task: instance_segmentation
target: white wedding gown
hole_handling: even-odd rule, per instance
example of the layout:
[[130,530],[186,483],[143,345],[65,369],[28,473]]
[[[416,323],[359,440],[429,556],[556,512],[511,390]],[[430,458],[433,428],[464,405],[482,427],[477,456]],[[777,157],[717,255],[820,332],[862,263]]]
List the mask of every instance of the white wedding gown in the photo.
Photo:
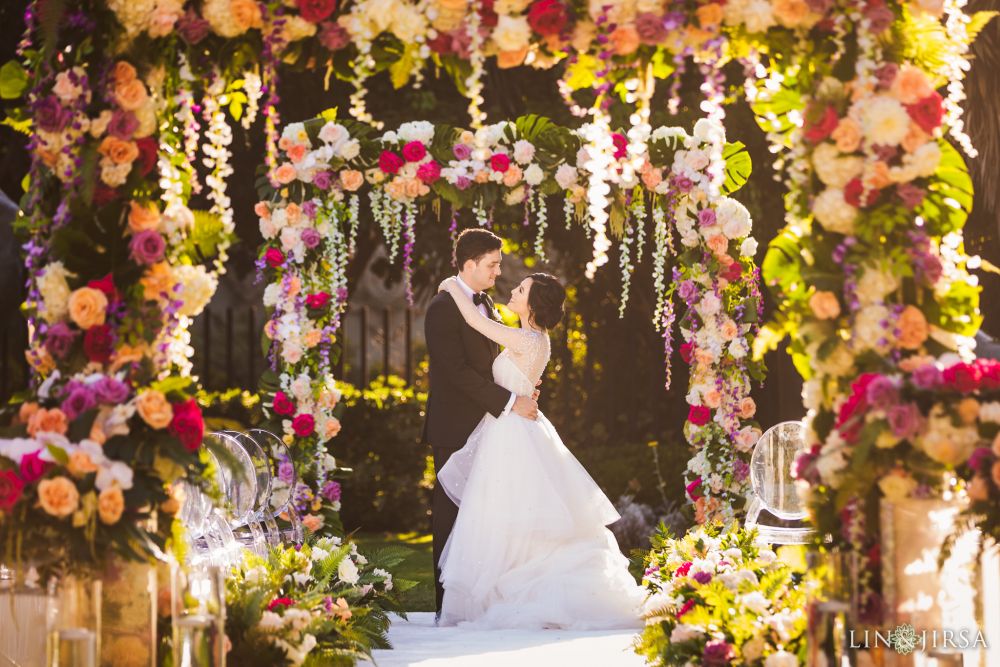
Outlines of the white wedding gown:
[[[440,561],[444,591],[441,625],[461,624],[479,628],[554,628],[583,630],[639,627],[644,592],[628,572],[628,563],[606,526],[621,518],[612,504],[564,444],[550,422],[541,413],[535,422],[510,413],[498,419],[487,413],[462,449],[452,455],[437,477],[460,511]],[[493,363],[494,382],[521,396],[530,396],[551,354],[547,334],[506,327],[506,348]],[[491,326],[503,326],[483,318]]]

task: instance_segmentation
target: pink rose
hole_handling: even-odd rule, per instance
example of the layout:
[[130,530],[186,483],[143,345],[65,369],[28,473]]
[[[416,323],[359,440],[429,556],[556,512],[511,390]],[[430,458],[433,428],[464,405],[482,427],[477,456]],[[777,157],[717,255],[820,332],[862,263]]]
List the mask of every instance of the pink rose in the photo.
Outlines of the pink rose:
[[181,403],[172,403],[173,415],[169,429],[171,433],[180,440],[185,449],[192,452],[197,451],[202,443],[204,435],[204,423],[202,413],[195,399],[191,398]]
[[284,263],[285,257],[281,250],[272,247],[267,250],[264,257],[268,266],[272,268],[276,268],[280,266]]
[[42,477],[49,466],[47,462],[41,460],[40,456],[41,450],[40,450],[23,455],[20,464],[20,477],[26,483],[34,482]]
[[490,166],[493,171],[502,173],[507,171],[510,165],[510,161],[507,155],[500,153],[496,153],[490,159]]
[[702,426],[708,423],[711,418],[711,410],[705,406],[691,406],[689,410],[688,421],[697,426]]
[[322,309],[327,306],[331,298],[330,294],[323,292],[318,292],[308,295],[306,298],[306,306],[312,309]]
[[279,390],[275,394],[273,402],[273,409],[276,414],[284,416],[288,416],[294,413],[295,409],[295,404],[284,392]]
[[300,414],[293,419],[292,426],[294,433],[299,437],[307,437],[313,434],[315,429],[315,420],[313,416],[309,414]]

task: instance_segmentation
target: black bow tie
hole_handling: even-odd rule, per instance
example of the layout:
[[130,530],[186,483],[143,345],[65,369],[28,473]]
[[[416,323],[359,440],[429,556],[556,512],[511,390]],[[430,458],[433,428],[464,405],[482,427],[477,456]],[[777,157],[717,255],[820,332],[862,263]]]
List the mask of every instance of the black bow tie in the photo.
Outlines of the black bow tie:
[[472,299],[473,299],[473,303],[477,306],[484,304],[489,305],[489,299],[488,295],[484,292],[478,292],[473,294]]

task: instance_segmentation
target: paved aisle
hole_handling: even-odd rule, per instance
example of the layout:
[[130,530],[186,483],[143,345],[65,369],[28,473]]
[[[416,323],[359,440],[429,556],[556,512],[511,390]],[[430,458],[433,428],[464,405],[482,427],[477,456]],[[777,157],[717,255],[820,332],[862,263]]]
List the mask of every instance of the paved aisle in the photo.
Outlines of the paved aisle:
[[539,631],[517,630],[484,631],[434,627],[432,612],[409,613],[407,621],[395,620],[388,634],[395,650],[375,651],[374,657],[379,667],[399,667],[410,665],[425,667],[530,667],[546,665],[556,667],[639,667],[645,663],[630,648],[635,634],[630,631],[579,631],[543,630]]

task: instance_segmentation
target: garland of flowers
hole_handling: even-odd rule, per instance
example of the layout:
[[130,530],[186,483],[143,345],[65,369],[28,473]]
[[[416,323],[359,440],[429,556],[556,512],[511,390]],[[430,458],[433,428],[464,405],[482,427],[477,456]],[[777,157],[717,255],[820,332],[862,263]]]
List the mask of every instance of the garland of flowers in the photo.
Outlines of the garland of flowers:
[[762,665],[766,667],[793,667],[807,663],[807,598],[815,588],[815,579],[807,579],[805,571],[787,565],[771,550],[758,545],[755,531],[738,528],[723,531],[720,526],[711,524],[693,529],[681,539],[662,532],[652,537],[653,548],[646,555],[643,583],[651,594],[647,603],[646,624],[634,649],[652,665]]

